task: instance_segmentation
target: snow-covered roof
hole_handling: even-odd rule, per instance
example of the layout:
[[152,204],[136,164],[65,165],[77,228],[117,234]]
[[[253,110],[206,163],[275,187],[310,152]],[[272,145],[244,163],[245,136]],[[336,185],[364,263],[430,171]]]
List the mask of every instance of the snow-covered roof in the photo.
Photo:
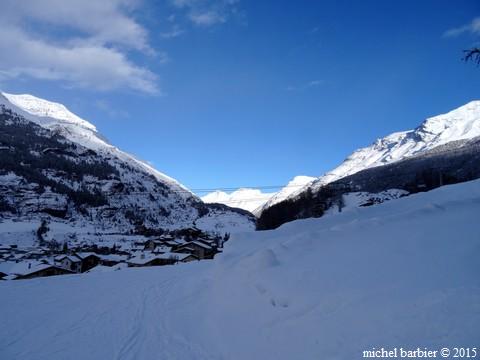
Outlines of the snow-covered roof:
[[88,273],[100,273],[116,271],[120,270],[128,265],[124,263],[123,264],[119,264],[109,267],[111,266],[98,265],[91,269],[86,272]]
[[79,256],[71,255],[64,254],[62,255],[57,256],[53,259],[56,261],[64,261],[62,260],[67,259],[70,261],[75,263],[77,262],[81,262],[82,258],[78,257]]
[[145,256],[139,255],[129,259],[128,262],[129,263],[137,265],[143,265],[148,263],[158,258],[159,255],[153,255]]
[[139,265],[143,265],[148,263],[156,259],[166,260],[175,259],[181,261],[189,257],[194,255],[190,254],[178,253],[173,252],[169,252],[169,253],[160,254],[156,255],[150,255],[142,257],[143,256],[137,256],[132,258],[128,260],[128,263]]
[[172,248],[172,247],[167,246],[164,245],[158,246],[152,251],[156,253],[157,252],[163,252],[163,253],[167,252],[171,252]]
[[128,256],[127,255],[111,254],[106,255],[96,254],[101,260],[110,261],[118,261],[118,262],[127,260],[128,258]]
[[38,271],[46,269],[50,267],[56,267],[54,265],[38,261],[23,261],[18,263],[14,262],[4,262],[0,263],[0,271],[7,274],[14,275],[20,275],[22,276],[34,273]]
[[212,247],[211,246],[199,241],[194,241],[187,243],[187,246],[191,244],[194,244],[205,249],[212,249]]
[[168,256],[167,258],[171,258],[173,257],[180,261],[181,261],[189,257],[195,257],[196,259],[196,256],[192,254],[185,253],[181,253],[171,252],[172,253],[161,254],[165,256],[169,255]]
[[78,252],[74,254],[80,258],[80,259],[84,259],[90,256],[94,256],[99,257],[101,256],[93,252]]
[[157,258],[164,259],[172,259],[174,258],[178,260],[182,260],[188,257],[189,256],[193,256],[190,254],[188,254],[171,252],[170,253],[166,253],[157,255]]

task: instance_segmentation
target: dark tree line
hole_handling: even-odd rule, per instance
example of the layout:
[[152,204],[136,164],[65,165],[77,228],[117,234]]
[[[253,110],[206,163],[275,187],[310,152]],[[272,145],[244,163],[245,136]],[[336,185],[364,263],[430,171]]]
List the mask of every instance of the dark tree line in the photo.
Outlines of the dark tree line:
[[468,181],[480,178],[480,137],[470,140],[464,140],[439,146],[420,155],[390,164],[364,170],[321,187],[317,190],[313,191],[309,189],[293,199],[288,199],[265,210],[257,220],[257,229],[262,230],[275,228],[287,222],[303,218],[320,217],[333,206],[338,206],[339,210],[343,207],[342,196],[347,193],[359,191],[373,193],[377,193],[389,189],[401,189],[413,193],[428,191],[441,186]]
[[[84,176],[92,176],[102,180],[109,179],[118,175],[118,170],[102,159],[95,158],[92,154],[79,148],[76,144],[67,141],[59,135],[42,128],[30,122],[25,121],[7,109],[2,108],[0,114],[0,147],[2,147],[0,159],[0,175],[12,172],[25,179],[27,183],[39,184],[36,190],[39,194],[44,192],[46,187],[50,187],[53,192],[66,195],[76,205],[101,206],[107,203],[105,196],[97,189],[90,190],[85,187],[78,189],[72,189],[49,174],[58,175],[62,180],[81,181]],[[0,204],[0,209],[8,209],[5,200]],[[86,152],[88,156],[82,156]]]

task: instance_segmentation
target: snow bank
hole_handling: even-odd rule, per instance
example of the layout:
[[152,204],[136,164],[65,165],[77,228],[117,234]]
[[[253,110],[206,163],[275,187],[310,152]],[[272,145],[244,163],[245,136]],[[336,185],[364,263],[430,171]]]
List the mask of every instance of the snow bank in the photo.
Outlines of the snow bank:
[[293,222],[272,231],[234,235],[219,258],[213,261],[152,268],[145,268],[0,283],[0,359],[107,359],[362,359],[362,351],[382,347],[427,348],[438,351],[441,347],[464,346],[477,347],[480,330],[480,263],[480,222],[480,180],[446,187],[364,208],[350,208],[336,215]]

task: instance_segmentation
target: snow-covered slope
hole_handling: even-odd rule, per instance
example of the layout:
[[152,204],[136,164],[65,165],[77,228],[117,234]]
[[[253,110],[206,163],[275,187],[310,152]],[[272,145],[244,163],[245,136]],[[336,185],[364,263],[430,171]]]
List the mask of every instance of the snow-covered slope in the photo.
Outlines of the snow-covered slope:
[[[197,225],[206,231],[225,232],[243,231],[254,228],[253,218],[240,212],[206,205],[195,195],[177,181],[108,143],[97,131],[94,125],[70,112],[65,106],[29,95],[16,95],[1,93],[0,98],[0,142],[2,154],[0,161],[0,223],[8,221],[22,221],[34,241],[35,235],[31,228],[38,225],[40,219],[52,220],[49,229],[66,229],[51,235],[58,241],[82,234],[91,239],[101,233],[121,233],[149,229],[177,229],[195,226],[195,222],[206,216]],[[0,239],[13,236],[0,231]],[[21,239],[27,234],[20,234]]]
[[480,180],[444,187],[366,208],[351,208],[333,216],[291,222],[276,230],[233,236],[218,260],[165,267],[135,269],[18,281],[0,282],[0,358],[29,360],[102,359],[200,359],[260,359],[264,360],[317,359],[351,360],[363,358],[363,351],[384,348],[425,349],[438,351],[443,347],[477,347],[480,321],[480,266],[477,260],[480,255],[480,224]]
[[263,204],[257,207],[253,212],[254,215],[259,216],[264,209],[269,207],[282,201],[289,197],[290,195],[297,192],[309,184],[317,178],[306,176],[296,176],[284,187],[279,191],[272,196]]
[[94,125],[70,112],[64,105],[35,97],[27,94],[18,95],[5,93],[0,93],[0,104],[23,116],[27,119],[45,128],[55,132],[74,142],[92,150],[101,152],[107,155],[112,155],[117,157],[134,167],[152,174],[159,180],[175,188],[179,194],[187,196],[194,196],[187,188],[168,176],[158,171],[144,162],[137,159],[133,156],[122,151],[107,142],[105,138],[99,133]]
[[41,99],[28,94],[14,94],[2,93],[11,103],[29,113],[36,116],[54,119],[66,123],[86,128],[96,132],[95,126],[77,116],[71,112],[62,104]]
[[276,194],[272,193],[264,193],[257,189],[241,188],[229,194],[225,192],[221,191],[215,191],[210,193],[200,198],[206,203],[219,203],[227,205],[227,206],[239,208],[252,212],[256,209],[264,204],[273,196]]
[[395,162],[421,153],[447,143],[465,139],[471,139],[480,135],[480,101],[473,101],[447,113],[426,119],[420,126],[413,130],[394,133],[377,140],[369,146],[355,151],[340,165],[307,185],[291,193],[288,197],[294,197],[309,187],[315,190],[326,184],[368,168],[379,166]]

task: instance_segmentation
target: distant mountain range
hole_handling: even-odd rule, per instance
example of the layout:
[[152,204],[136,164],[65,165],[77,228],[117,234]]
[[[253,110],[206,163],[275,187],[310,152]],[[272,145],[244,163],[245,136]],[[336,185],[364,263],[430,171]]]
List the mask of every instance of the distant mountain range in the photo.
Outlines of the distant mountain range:
[[240,189],[230,194],[218,191],[205,195],[202,200],[209,203],[220,203],[248,210],[258,217],[267,209],[286,200],[294,199],[307,191],[318,191],[322,186],[369,168],[390,164],[422,153],[444,144],[459,140],[471,139],[480,136],[480,101],[473,101],[448,113],[426,119],[420,126],[413,130],[397,132],[377,140],[369,146],[357,150],[347,157],[344,162],[334,169],[319,177],[297,176],[277,193],[267,194],[255,189]]
[[241,188],[229,194],[219,190],[209,193],[201,198],[206,203],[218,203],[233,207],[244,209],[256,215],[261,213],[262,209],[273,205],[283,200],[307,184],[315,180],[317,178],[306,176],[297,176],[277,192],[269,193],[263,193],[261,190],[252,188]]
[[223,191],[218,190],[210,193],[200,198],[206,203],[219,203],[227,205],[233,207],[244,209],[253,213],[256,209],[264,204],[275,194],[273,193],[264,193],[260,190],[256,189],[245,188],[241,188],[229,194]]
[[[258,189],[243,188],[231,193],[216,191],[199,198],[176,180],[158,171],[144,162],[108,143],[92,124],[69,111],[65,106],[29,95],[17,95],[0,93],[0,219],[3,228],[10,231],[3,237],[31,238],[42,223],[49,223],[48,231],[44,236],[60,240],[74,236],[100,239],[108,233],[141,235],[159,231],[196,227],[207,232],[223,233],[254,229],[256,216],[258,229],[272,228],[294,219],[322,215],[333,206],[342,207],[343,195],[352,192],[382,192],[381,201],[388,200],[391,194],[407,194],[430,189],[444,184],[470,180],[480,176],[477,159],[480,130],[480,101],[473,101],[448,113],[427,119],[416,129],[391,134],[353,153],[338,167],[320,177],[297,176],[277,193],[264,193]],[[363,195],[364,205],[374,201],[374,196]]]
[[97,131],[94,125],[70,112],[65,106],[29,95],[17,95],[2,93],[0,99],[0,219],[3,231],[0,237],[11,237],[13,232],[17,238],[32,237],[41,222],[47,222],[49,231],[43,236],[61,240],[74,236],[83,236],[88,239],[101,238],[107,233],[128,234],[143,234],[156,231],[196,227],[207,232],[224,233],[254,229],[254,217],[247,212],[219,205],[208,205],[177,181],[110,144]]

